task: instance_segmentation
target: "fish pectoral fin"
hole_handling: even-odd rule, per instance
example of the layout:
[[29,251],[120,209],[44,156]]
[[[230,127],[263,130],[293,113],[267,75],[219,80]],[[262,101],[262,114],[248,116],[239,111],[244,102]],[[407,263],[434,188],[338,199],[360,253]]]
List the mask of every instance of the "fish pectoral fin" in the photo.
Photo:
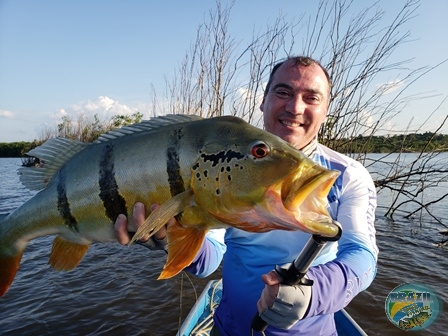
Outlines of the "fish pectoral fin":
[[184,228],[178,225],[173,225],[168,227],[168,257],[163,270],[158,279],[167,279],[172,277],[181,272],[183,269],[191,264],[201,247],[207,231],[206,229],[195,227]]
[[80,244],[68,241],[59,235],[54,239],[51,253],[49,263],[54,270],[59,271],[68,271],[74,269],[80,262],[88,249],[90,245]]
[[189,189],[185,191],[174,196],[164,203],[154,211],[150,215],[140,227],[132,238],[128,245],[130,245],[135,241],[141,238],[146,235],[152,236],[158,231],[172,218],[183,211],[185,208],[190,207],[193,199],[193,191]]
[[13,281],[19,267],[23,252],[23,251],[14,256],[8,257],[0,257],[0,297],[6,293],[10,286]]

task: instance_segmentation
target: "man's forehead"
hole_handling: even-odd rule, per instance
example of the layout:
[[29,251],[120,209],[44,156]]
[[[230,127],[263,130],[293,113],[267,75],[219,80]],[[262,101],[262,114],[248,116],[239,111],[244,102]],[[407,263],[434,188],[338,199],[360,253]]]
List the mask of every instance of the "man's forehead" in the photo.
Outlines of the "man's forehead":
[[312,84],[312,87],[307,88],[307,90],[323,91],[327,91],[329,93],[330,89],[329,85],[328,80],[324,72],[318,64],[304,65],[296,64],[290,60],[280,66],[278,70],[274,74],[273,83],[272,87],[283,86],[290,86],[294,82],[299,81],[303,78]]
[[316,77],[317,76],[322,77],[325,81],[326,82],[328,82],[327,78],[324,72],[321,67],[317,64],[314,63],[309,65],[297,64],[292,61],[293,60],[289,60],[287,61],[281,65],[274,75],[278,74],[287,73],[291,73],[291,70],[298,70],[301,74],[307,72],[307,73],[312,71]]

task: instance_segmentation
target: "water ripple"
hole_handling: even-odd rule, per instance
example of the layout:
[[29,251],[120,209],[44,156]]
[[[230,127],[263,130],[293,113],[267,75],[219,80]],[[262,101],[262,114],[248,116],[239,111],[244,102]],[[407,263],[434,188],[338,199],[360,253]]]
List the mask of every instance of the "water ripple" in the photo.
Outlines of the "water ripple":
[[[53,237],[48,236],[33,240],[27,247],[18,274],[8,293],[0,299],[0,335],[7,335],[121,335],[174,335],[179,325],[179,320],[185,318],[197,295],[209,279],[220,277],[219,271],[207,279],[192,278],[193,286],[183,274],[164,281],[157,280],[166,258],[165,252],[150,252],[141,246],[123,247],[117,243],[93,244],[80,264],[75,270],[67,272],[54,272],[48,264]],[[369,288],[354,299],[347,309],[369,335],[410,335],[393,326],[387,319],[384,306],[387,295],[397,286],[406,282],[418,282],[433,286],[448,304],[446,289],[448,274],[448,249],[433,246],[437,240],[439,227],[429,221],[422,227],[400,217],[393,222],[383,217],[378,210],[376,223],[378,244],[380,249],[377,277]],[[20,159],[0,159],[0,176],[4,177],[0,182],[0,214],[10,212],[35,194],[20,186],[15,170],[20,163]],[[448,307],[438,322],[425,331],[425,335],[445,335],[448,328]],[[448,218],[448,209],[444,208],[445,218]]]

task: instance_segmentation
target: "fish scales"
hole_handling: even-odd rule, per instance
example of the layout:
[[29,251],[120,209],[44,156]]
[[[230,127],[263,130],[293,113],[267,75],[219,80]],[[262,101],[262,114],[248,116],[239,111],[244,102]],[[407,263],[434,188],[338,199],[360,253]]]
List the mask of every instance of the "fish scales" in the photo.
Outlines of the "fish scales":
[[[88,217],[92,216],[92,204],[94,209],[103,209],[103,215],[97,218],[110,230],[110,235],[94,238],[101,241],[116,240],[110,224],[121,213],[131,216],[133,204],[138,201],[144,202],[148,206],[155,201],[161,203],[173,195],[185,190],[184,178],[188,180],[191,174],[188,167],[184,168],[183,177],[181,172],[179,160],[179,145],[172,135],[178,133],[178,128],[172,130],[165,130],[157,135],[157,141],[150,142],[146,140],[148,134],[138,133],[130,140],[134,146],[130,149],[128,143],[123,141],[116,141],[116,143],[101,143],[85,150],[79,158],[72,164],[68,164],[66,175],[71,177],[65,182],[71,187],[67,189],[67,198],[71,200],[70,204],[72,215],[78,222],[85,223]],[[93,225],[88,225],[78,230],[87,235]],[[191,158],[195,150],[188,150],[184,158]],[[85,171],[93,172],[87,177]]]
[[[23,183],[31,188],[43,188],[40,192],[0,222],[0,296],[7,291],[19,267],[21,256],[29,240],[43,235],[56,234],[49,262],[55,270],[67,270],[75,268],[92,242],[116,241],[113,224],[119,214],[128,216],[131,229],[133,205],[137,202],[143,202],[148,210],[152,203],[162,204],[157,210],[150,214],[134,239],[156,232],[169,218],[176,217],[181,225],[168,228],[168,259],[160,278],[171,277],[190,264],[201,245],[207,229],[230,226],[253,232],[264,232],[276,229],[297,230],[328,235],[336,234],[338,230],[326,210],[326,196],[339,173],[320,167],[282,140],[235,117],[221,117],[202,119],[196,116],[177,115],[156,118],[102,135],[97,142],[88,145],[65,139],[54,139],[31,151],[30,155],[45,156],[44,167],[23,171]],[[307,197],[316,201],[304,202]]]

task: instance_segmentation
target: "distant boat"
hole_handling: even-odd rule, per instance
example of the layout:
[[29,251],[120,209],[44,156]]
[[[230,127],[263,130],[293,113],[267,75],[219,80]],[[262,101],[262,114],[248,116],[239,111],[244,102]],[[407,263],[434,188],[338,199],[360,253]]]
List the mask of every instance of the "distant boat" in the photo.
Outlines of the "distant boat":
[[[200,296],[190,311],[177,334],[177,336],[195,336],[193,335],[209,336],[213,324],[213,312],[218,306],[222,296],[222,284],[221,280],[210,280],[202,292]],[[334,315],[338,336],[368,336],[362,329],[346,311],[343,309],[334,314]]]
[[24,157],[20,160],[22,160],[22,166],[25,167],[42,167],[44,163],[44,160],[40,160],[39,158],[35,157]]

